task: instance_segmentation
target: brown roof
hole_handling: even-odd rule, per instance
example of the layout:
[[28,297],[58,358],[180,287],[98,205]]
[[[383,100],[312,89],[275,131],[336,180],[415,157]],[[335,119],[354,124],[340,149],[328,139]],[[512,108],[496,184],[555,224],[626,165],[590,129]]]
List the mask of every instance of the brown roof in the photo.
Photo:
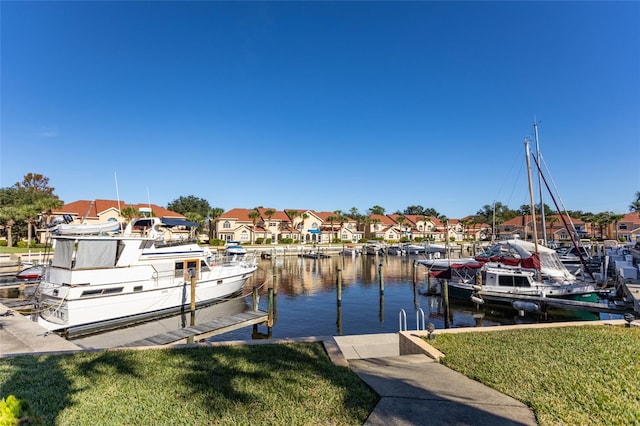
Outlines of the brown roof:
[[89,218],[98,218],[100,214],[112,209],[118,211],[127,207],[132,207],[139,211],[142,208],[146,208],[150,207],[157,217],[161,217],[184,218],[184,216],[176,212],[171,211],[163,207],[153,204],[144,203],[136,204],[132,204],[122,201],[97,199],[92,201],[88,200],[78,200],[64,205],[59,209],[51,212],[54,214],[71,214],[80,217],[84,217],[85,215]]
[[235,219],[239,221],[246,222],[254,222],[249,216],[249,212],[255,211],[254,209],[234,208],[222,214],[219,218],[231,219]]

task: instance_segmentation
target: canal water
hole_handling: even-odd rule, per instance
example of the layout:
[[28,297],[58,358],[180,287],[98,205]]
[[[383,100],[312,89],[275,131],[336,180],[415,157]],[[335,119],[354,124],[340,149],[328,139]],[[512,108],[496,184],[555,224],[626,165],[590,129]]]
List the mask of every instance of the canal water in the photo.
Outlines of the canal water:
[[[520,316],[514,308],[479,307],[471,303],[450,301],[449,321],[445,321],[443,298],[437,295],[428,295],[426,267],[419,265],[414,269],[415,257],[387,256],[335,256],[327,259],[289,258],[261,261],[259,270],[245,286],[245,293],[250,293],[253,286],[259,286],[259,309],[267,311],[268,287],[275,287],[278,293],[274,298],[275,321],[269,335],[274,338],[289,338],[311,336],[344,335],[382,333],[396,333],[403,327],[414,330],[430,323],[437,329],[460,327],[480,327],[511,324],[576,320],[611,319],[613,315],[574,311],[550,310],[547,319],[534,315]],[[257,336],[251,326],[211,338],[212,341],[243,340],[254,338],[268,333],[266,326],[259,326]],[[339,269],[342,281],[341,304],[337,304],[338,294],[337,287]],[[252,304],[249,297],[247,303]],[[381,292],[381,277],[383,288]]]
[[[532,314],[522,317],[511,307],[500,309],[451,300],[448,320],[446,319],[443,299],[437,295],[427,295],[426,267],[418,265],[414,270],[414,256],[358,256],[334,256],[323,259],[289,257],[260,260],[258,271],[246,283],[242,295],[198,310],[194,320],[197,324],[252,309],[252,291],[257,286],[259,295],[258,308],[265,312],[268,307],[268,288],[274,288],[274,323],[270,330],[264,325],[246,327],[212,337],[210,341],[250,340],[264,338],[292,338],[314,336],[395,333],[402,327],[412,331],[431,323],[437,329],[463,327],[487,327],[506,324],[583,320],[612,319],[614,315],[572,311],[551,310],[546,320]],[[98,348],[112,347],[181,328],[190,325],[190,314],[186,314],[72,340],[80,346]],[[338,270],[341,274],[342,288],[340,305],[337,290]]]

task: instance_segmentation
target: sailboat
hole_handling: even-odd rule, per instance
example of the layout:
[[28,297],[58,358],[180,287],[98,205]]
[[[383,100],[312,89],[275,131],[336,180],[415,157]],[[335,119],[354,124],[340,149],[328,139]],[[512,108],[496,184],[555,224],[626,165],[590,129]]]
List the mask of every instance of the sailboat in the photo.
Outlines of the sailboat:
[[[559,259],[556,251],[538,244],[532,186],[529,142],[525,139],[529,185],[530,200],[533,214],[533,243],[516,239],[498,241],[486,252],[471,259],[455,261],[445,268],[438,264],[425,260],[418,262],[428,268],[431,276],[437,278],[448,279],[449,297],[482,303],[487,297],[513,304],[521,303],[522,296],[533,296],[537,298],[558,298],[575,300],[585,302],[598,302],[598,297],[594,283],[584,281],[571,274]],[[540,303],[531,303],[537,310],[541,309]]]

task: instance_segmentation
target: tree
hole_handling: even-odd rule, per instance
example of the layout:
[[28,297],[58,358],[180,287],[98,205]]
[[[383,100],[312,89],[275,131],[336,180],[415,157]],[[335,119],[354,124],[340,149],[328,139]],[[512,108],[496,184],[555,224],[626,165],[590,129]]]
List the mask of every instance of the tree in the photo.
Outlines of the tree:
[[296,210],[290,210],[286,212],[291,221],[291,227],[292,233],[295,232],[296,228],[295,227],[295,218],[299,217],[300,216],[300,212]]
[[254,243],[255,239],[255,229],[257,220],[261,217],[259,211],[255,209],[248,214],[248,215],[251,220],[252,218],[252,244]]
[[214,238],[215,230],[213,226],[211,225],[216,223],[216,219],[221,216],[224,212],[224,209],[219,207],[215,207],[210,209],[207,216],[208,216],[209,220],[208,232],[209,240],[215,239]]
[[32,232],[37,222],[38,216],[45,212],[50,213],[52,209],[59,208],[63,203],[53,192],[54,188],[48,186],[49,179],[40,174],[28,173],[24,178],[22,182],[18,182],[12,187],[0,189],[0,223],[4,223],[7,236],[7,245],[12,248],[14,236],[21,238],[27,237],[29,246],[31,243]]
[[196,197],[192,195],[186,196],[187,197],[182,196],[175,200],[171,202],[167,205],[167,209],[181,214],[187,216],[187,213],[197,213],[202,217],[206,217],[209,213],[211,211],[211,207],[207,201],[201,198]]
[[[269,223],[271,220],[271,219],[275,214],[276,213],[275,210],[271,209],[267,209],[265,212],[265,216],[267,216]],[[269,225],[270,227],[270,222]]]
[[619,221],[623,219],[625,215],[621,214],[611,214],[610,217],[611,221],[614,223],[615,233],[615,239],[618,240],[619,240],[618,231],[618,225]]
[[398,215],[396,218],[396,221],[399,225],[400,229],[400,233],[399,240],[404,236],[404,232],[403,227],[404,229],[404,223],[405,223],[407,219],[406,216],[402,215]]
[[[484,205],[482,209],[478,210],[475,216],[478,223],[484,223],[491,224],[492,228],[495,221],[496,226],[519,215],[518,211],[509,209],[509,207],[499,202],[495,202],[491,205]],[[492,229],[492,233],[496,235],[496,229]]]
[[408,215],[422,215],[424,211],[423,207],[419,205],[415,206],[409,206],[404,210],[403,214]]
[[383,215],[385,214],[385,210],[383,207],[376,205],[374,206],[368,210],[369,215],[377,214],[378,215]]
[[637,193],[636,191],[635,198],[636,198],[629,206],[630,211],[638,213],[640,216],[640,191],[638,191]]
[[23,190],[27,192],[34,192],[42,194],[53,195],[54,188],[49,186],[49,178],[37,173],[29,173],[25,175],[22,182],[18,182],[13,186],[18,190]]
[[327,221],[330,223],[331,227],[332,240],[334,237],[335,239],[334,228],[334,221],[335,223],[338,219],[338,217],[336,216],[331,215],[327,217]]

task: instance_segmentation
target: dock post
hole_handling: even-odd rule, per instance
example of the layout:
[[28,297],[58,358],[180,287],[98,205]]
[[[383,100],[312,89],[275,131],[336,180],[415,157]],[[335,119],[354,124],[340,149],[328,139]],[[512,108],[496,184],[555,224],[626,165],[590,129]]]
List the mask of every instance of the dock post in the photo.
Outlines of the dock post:
[[190,290],[191,288],[190,297],[190,308],[192,313],[194,313],[196,308],[196,279],[195,274],[191,275],[190,283],[191,285]]
[[272,269],[273,283],[273,289],[274,295],[277,294],[278,288],[278,284],[277,267],[274,261]]
[[340,268],[338,268],[337,271],[337,303],[339,307],[341,305],[342,297],[342,272]]
[[[191,289],[190,298],[191,296],[190,303],[190,326],[195,326],[196,300],[196,277],[193,272],[191,275]],[[194,343],[194,338],[192,335],[187,337],[187,343]]]
[[253,286],[252,298],[253,306],[253,311],[257,311],[258,309],[258,288],[257,286]]
[[414,286],[416,285],[417,279],[417,263],[414,259],[413,264],[413,270],[412,277]]
[[380,262],[378,270],[379,278],[379,282],[380,294],[384,294],[384,287],[383,268],[383,264],[381,263]]
[[445,328],[449,328],[449,308],[448,287],[448,280],[444,279],[442,285],[442,295],[444,303]]
[[268,291],[268,302],[267,312],[268,314],[267,325],[270,329],[273,325],[273,309],[274,293],[273,288],[269,288]]

